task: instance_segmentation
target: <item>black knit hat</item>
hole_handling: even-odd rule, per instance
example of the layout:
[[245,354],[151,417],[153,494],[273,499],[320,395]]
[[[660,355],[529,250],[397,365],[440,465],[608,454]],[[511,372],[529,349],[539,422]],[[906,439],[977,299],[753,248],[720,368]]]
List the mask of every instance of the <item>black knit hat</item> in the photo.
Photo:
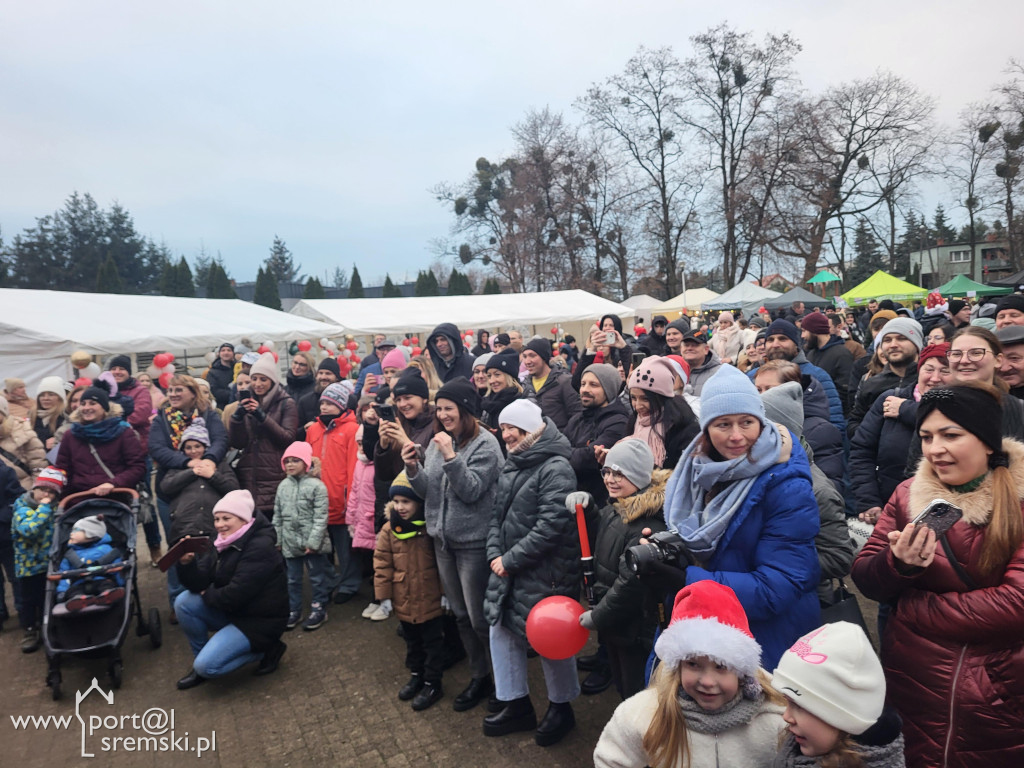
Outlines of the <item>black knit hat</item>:
[[492,356],[485,366],[485,370],[496,369],[505,373],[515,379],[519,378],[520,362],[519,355],[514,349],[508,348]]
[[960,312],[966,305],[967,307],[967,302],[958,299],[954,299],[949,301],[949,309],[950,315],[954,316]]
[[452,401],[462,410],[476,418],[480,416],[482,407],[481,398],[474,383],[463,377],[458,377],[443,385],[435,397],[435,403],[441,399]]
[[1011,294],[998,299],[996,314],[998,318],[998,313],[1004,310],[1015,310],[1024,313],[1024,295],[1018,294]]
[[510,345],[510,337],[508,333],[499,333],[494,337],[493,342],[496,345],[501,345],[506,347]]
[[317,370],[327,370],[334,374],[337,378],[341,379],[340,368],[336,359],[332,357],[326,357],[319,363]]
[[393,381],[391,389],[391,393],[394,398],[404,395],[414,395],[425,399],[429,399],[429,388],[419,369],[414,367],[410,367],[403,370],[398,379]]
[[546,364],[550,361],[552,350],[550,342],[549,342],[544,339],[533,339],[526,344],[526,348],[536,353]]
[[109,411],[110,407],[110,397],[111,389],[109,383],[100,379],[94,379],[91,385],[84,390],[80,397],[80,401],[92,400],[100,404],[104,411]]
[[131,358],[126,355],[115,355],[108,361],[107,369],[110,370],[116,367],[125,369],[130,375],[132,371]]
[[917,431],[931,413],[937,410],[959,426],[973,434],[994,452],[989,458],[989,467],[1006,466],[1007,459],[1002,449],[1002,408],[998,393],[994,394],[982,388],[968,385],[959,385],[932,389],[925,393],[921,398],[917,413]]

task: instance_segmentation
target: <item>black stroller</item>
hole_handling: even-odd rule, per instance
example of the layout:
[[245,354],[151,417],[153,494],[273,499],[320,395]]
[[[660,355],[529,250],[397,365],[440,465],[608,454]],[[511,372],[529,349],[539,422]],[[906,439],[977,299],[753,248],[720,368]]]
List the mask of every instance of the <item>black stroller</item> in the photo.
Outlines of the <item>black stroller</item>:
[[[140,637],[148,634],[153,648],[159,648],[163,640],[159,610],[154,607],[149,610],[148,621],[144,620],[138,591],[136,549],[138,494],[134,489],[116,488],[108,496],[97,496],[88,492],[74,494],[63,499],[58,509],[49,559],[42,631],[42,638],[48,662],[47,682],[55,701],[61,697],[61,659],[63,655],[77,654],[93,658],[109,657],[108,671],[113,688],[120,688],[123,668],[120,652],[133,612],[137,620],[136,633]],[[112,546],[121,554],[120,562],[64,571],[60,570],[74,523],[85,517],[102,514]],[[94,604],[72,612],[55,598],[60,579],[73,579],[85,576],[114,578],[118,574],[124,578],[124,596],[108,604]]]

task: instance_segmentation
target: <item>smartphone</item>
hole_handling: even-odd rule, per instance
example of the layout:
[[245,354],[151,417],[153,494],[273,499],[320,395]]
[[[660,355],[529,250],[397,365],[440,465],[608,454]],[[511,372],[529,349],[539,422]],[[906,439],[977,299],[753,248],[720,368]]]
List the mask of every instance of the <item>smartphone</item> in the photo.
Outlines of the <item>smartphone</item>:
[[642,352],[634,352],[632,355],[631,369],[636,369],[643,361],[646,357],[646,354]]
[[382,420],[393,422],[397,421],[394,407],[392,405],[384,404],[374,404],[373,406]]
[[238,400],[241,401],[252,398],[252,392],[249,390],[238,390]]
[[614,345],[616,341],[616,337],[614,331],[610,331],[606,333],[606,344],[610,345]]
[[932,529],[938,538],[946,534],[951,527],[963,516],[963,509],[943,499],[934,499],[912,522],[917,526],[923,525]]
[[425,450],[423,446],[419,444],[415,444],[416,456],[420,463],[423,463],[425,460]]

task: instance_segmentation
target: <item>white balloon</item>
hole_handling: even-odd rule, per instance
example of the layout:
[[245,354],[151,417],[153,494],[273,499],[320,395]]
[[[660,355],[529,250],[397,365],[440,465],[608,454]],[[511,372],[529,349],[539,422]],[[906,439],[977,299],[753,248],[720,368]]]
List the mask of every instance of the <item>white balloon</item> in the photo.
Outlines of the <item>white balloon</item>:
[[158,378],[162,370],[152,364],[147,367],[146,372],[154,382]]
[[273,341],[268,340],[263,342],[263,345],[267,347],[271,350],[274,350],[275,345]]
[[319,339],[319,343],[321,347],[327,347],[329,341],[327,337],[323,337]]
[[326,344],[326,348],[332,351],[337,351],[338,349],[338,345],[333,341],[328,341]]
[[347,348],[345,348],[341,350],[341,354],[345,356],[347,358],[351,358],[353,354],[352,350],[351,350],[346,347]]
[[173,375],[177,372],[173,363],[169,363],[161,369],[163,373],[167,373]]
[[204,357],[207,363],[212,364],[217,357],[214,352],[207,352]]
[[79,370],[79,378],[83,377],[92,379],[97,378],[101,374],[102,370],[98,364],[94,362],[91,362],[85,367]]

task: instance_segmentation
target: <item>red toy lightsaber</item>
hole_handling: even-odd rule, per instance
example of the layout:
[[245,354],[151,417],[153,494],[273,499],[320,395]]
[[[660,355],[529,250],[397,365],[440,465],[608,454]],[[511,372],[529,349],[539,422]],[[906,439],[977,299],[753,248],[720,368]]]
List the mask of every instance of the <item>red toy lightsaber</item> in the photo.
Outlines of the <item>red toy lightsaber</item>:
[[590,550],[588,533],[584,513],[584,505],[576,504],[576,515],[581,551],[581,561],[583,573],[585,595],[590,606],[594,606],[593,582],[594,578],[593,563],[593,558]]

